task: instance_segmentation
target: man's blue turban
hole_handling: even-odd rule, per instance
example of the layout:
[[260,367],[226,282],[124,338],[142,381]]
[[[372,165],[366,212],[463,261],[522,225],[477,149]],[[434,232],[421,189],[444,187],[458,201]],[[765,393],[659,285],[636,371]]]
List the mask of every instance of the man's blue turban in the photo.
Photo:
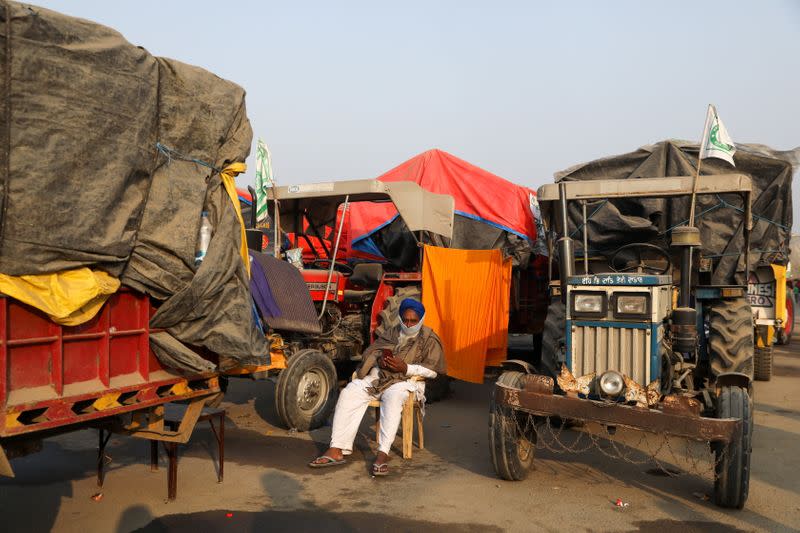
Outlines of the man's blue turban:
[[399,311],[401,318],[406,310],[410,309],[416,312],[421,319],[425,313],[425,309],[423,305],[418,301],[410,298],[406,298],[401,302]]

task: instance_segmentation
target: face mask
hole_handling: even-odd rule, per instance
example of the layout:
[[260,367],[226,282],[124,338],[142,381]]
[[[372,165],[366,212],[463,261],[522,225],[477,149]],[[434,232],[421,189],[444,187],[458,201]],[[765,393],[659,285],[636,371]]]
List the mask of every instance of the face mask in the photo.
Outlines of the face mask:
[[401,328],[401,333],[405,336],[412,337],[417,335],[421,329],[424,319],[424,315],[415,326],[409,327],[405,325],[401,320],[400,324]]

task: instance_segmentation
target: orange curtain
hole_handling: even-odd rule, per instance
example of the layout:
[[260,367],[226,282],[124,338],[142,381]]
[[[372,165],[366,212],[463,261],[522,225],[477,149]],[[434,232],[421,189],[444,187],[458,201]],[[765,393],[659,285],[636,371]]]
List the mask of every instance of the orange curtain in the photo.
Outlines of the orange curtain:
[[441,248],[425,245],[422,284],[422,302],[426,309],[425,323],[437,332],[443,343],[449,376],[475,383],[483,383],[485,365],[496,365],[506,357],[507,347],[510,287],[511,279],[511,260],[504,260],[500,250],[462,250]]

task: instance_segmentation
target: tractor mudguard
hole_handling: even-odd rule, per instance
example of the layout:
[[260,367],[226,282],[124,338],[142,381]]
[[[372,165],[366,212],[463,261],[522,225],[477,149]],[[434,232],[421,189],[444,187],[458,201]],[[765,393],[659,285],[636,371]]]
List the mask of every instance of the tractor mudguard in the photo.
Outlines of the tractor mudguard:
[[513,359],[511,360],[505,360],[501,362],[501,365],[504,370],[514,371],[513,370],[521,371],[527,374],[532,374],[536,373],[534,366],[526,361]]
[[725,386],[739,386],[749,391],[752,387],[752,378],[747,374],[736,372],[729,372],[721,374],[716,377],[716,388],[720,389]]

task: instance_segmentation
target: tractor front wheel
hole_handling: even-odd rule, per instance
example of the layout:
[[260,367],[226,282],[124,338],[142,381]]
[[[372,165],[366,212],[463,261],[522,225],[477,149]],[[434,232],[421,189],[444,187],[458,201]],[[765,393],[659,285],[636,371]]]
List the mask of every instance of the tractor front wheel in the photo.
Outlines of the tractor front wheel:
[[323,425],[335,408],[338,392],[336,369],[331,359],[318,350],[306,349],[298,352],[288,359],[287,367],[279,375],[275,392],[276,411],[287,428],[302,431],[313,430]]
[[[505,480],[516,481],[525,479],[532,465],[535,453],[536,436],[530,425],[533,421],[531,416],[496,403],[493,394],[490,401],[489,440],[492,461],[495,471],[499,477]],[[522,388],[523,372],[506,371],[498,378],[497,383],[514,388]]]
[[753,425],[752,414],[752,402],[746,389],[736,386],[723,386],[717,397],[717,418],[733,418],[742,420],[742,432],[729,443],[715,443],[715,481],[714,500],[717,505],[723,507],[741,509],[747,500],[749,489],[751,446]]

